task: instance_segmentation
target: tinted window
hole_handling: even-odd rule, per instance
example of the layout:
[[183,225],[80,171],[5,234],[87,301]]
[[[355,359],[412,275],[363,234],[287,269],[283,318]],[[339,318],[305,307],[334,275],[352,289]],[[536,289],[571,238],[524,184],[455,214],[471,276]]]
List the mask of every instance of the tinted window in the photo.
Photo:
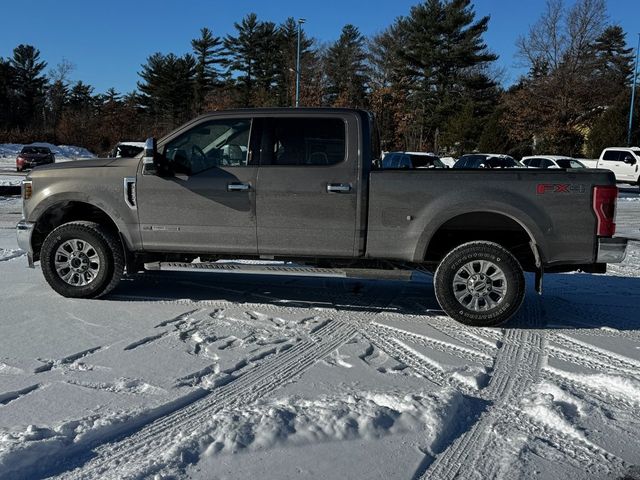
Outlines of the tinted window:
[[540,164],[541,164],[541,168],[545,169],[554,167],[555,166],[553,162],[547,159],[541,159]]
[[585,168],[584,164],[574,159],[560,159],[555,163],[557,163],[559,167],[564,169],[571,168]]
[[30,154],[50,154],[51,152],[49,148],[45,147],[23,147],[21,153]]
[[608,150],[604,152],[603,160],[618,161],[620,158],[620,154],[624,152],[622,152],[615,150]]
[[540,166],[540,162],[541,160],[537,158],[533,159],[527,159],[523,162],[527,162],[524,164],[526,165],[533,168],[539,168]]
[[411,161],[414,168],[444,168],[444,165],[441,161],[438,156],[422,155],[410,155]]
[[249,135],[251,124],[250,119],[228,119],[226,120],[216,120],[200,124],[168,143],[165,147],[164,154],[174,172],[192,175],[219,166],[225,166],[234,167],[247,165]]
[[383,160],[383,168],[396,168],[398,164],[398,160],[399,154],[394,153],[390,153],[386,155],[385,156]]
[[333,165],[342,162],[345,158],[345,123],[342,119],[322,118],[267,118],[260,120],[262,137],[258,151],[260,165],[317,166]]

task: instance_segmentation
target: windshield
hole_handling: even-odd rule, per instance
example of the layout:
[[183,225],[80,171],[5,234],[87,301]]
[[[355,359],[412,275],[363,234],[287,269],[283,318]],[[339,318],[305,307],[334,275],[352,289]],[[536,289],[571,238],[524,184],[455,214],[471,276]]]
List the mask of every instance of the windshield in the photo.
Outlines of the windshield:
[[49,148],[45,147],[24,147],[21,153],[28,154],[49,154],[50,152]]

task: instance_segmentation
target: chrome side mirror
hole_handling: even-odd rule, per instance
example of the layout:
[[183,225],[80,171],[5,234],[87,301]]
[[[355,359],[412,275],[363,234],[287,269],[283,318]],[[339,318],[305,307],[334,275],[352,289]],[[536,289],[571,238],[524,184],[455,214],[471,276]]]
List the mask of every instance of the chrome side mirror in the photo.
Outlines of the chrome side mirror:
[[143,158],[143,174],[152,175],[157,174],[157,146],[156,139],[150,136],[145,142]]

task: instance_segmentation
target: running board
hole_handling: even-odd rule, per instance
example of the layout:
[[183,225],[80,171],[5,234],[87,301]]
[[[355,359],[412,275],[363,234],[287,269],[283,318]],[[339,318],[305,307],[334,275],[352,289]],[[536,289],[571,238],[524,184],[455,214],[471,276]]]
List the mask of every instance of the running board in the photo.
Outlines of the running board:
[[299,276],[314,277],[331,277],[397,280],[411,281],[413,270],[388,270],[349,268],[344,269],[330,268],[321,268],[301,265],[289,266],[277,264],[262,264],[216,263],[156,262],[143,264],[146,270],[157,271],[194,271],[214,273],[228,273]]

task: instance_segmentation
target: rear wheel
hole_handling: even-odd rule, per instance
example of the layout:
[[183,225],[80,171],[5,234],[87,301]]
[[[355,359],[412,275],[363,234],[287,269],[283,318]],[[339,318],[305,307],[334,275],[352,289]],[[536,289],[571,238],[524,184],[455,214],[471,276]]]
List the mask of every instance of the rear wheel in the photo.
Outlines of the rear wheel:
[[121,245],[116,237],[108,230],[94,222],[78,221],[65,224],[53,230],[46,238],[43,244],[40,256],[43,274],[51,287],[57,292],[65,297],[80,298],[96,298],[107,294],[118,284],[122,276],[124,268],[124,258]]
[[508,250],[493,242],[477,241],[463,244],[448,253],[437,268],[434,278],[435,295],[440,305],[446,313],[456,320],[467,325],[482,326],[494,326],[505,322],[517,312],[523,301],[525,292],[525,283],[523,270],[519,262]]

